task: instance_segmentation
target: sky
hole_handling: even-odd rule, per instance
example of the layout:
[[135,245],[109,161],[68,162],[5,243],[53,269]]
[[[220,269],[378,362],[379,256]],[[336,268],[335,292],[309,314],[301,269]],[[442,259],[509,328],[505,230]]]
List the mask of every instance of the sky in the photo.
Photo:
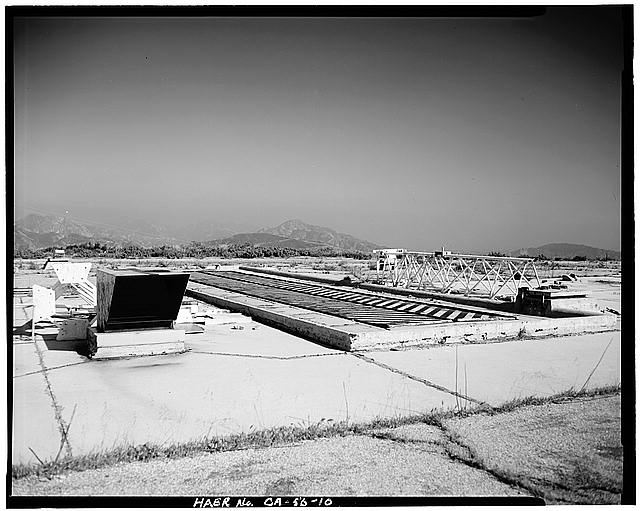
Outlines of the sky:
[[143,222],[174,227],[205,221],[254,229],[273,226],[293,217],[387,246],[429,251],[443,246],[458,251],[483,252],[566,242],[620,250],[620,90],[622,63],[622,31],[617,9],[598,9],[556,8],[534,18],[147,18],[24,18],[16,20],[14,44],[15,128],[15,219],[30,213],[68,214],[76,219],[113,224]]

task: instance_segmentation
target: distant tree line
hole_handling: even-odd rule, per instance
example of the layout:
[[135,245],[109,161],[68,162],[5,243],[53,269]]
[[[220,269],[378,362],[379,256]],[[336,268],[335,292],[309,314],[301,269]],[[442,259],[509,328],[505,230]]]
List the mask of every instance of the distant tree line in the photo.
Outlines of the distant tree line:
[[[531,258],[537,261],[574,261],[579,262],[592,260],[596,261],[607,261],[612,259],[605,254],[604,256],[591,258],[585,256],[581,256],[577,255],[570,258],[562,257],[548,257],[543,254],[539,254]],[[487,254],[488,256],[495,257],[506,257],[509,255],[498,251],[492,251]],[[523,257],[531,257],[529,256],[520,256]]]
[[364,260],[371,258],[369,253],[357,251],[344,251],[328,247],[309,249],[301,249],[285,247],[254,246],[250,244],[243,244],[223,246],[208,245],[203,243],[193,242],[186,245],[146,247],[131,245],[127,246],[109,245],[96,242],[38,249],[29,249],[23,248],[14,250],[14,258],[39,259],[53,257],[55,250],[63,248],[67,256],[84,257],[95,257],[125,259],[164,258],[170,259],[193,258],[267,258],[272,257],[281,258],[305,256],[314,257],[333,257],[338,256]]
[[534,259],[538,261],[573,261],[577,262],[592,261],[604,261],[617,260],[607,256],[595,257],[588,257],[584,256],[576,255],[570,258],[568,257],[547,257],[542,254],[538,254]]

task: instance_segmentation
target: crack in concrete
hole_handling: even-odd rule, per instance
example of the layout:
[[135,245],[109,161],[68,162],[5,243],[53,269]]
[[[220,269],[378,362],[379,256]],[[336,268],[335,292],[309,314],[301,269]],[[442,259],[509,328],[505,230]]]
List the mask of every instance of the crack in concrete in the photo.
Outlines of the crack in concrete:
[[[426,445],[441,447],[441,453],[448,457],[453,461],[483,472],[499,482],[508,486],[525,492],[530,495],[536,496],[542,498],[543,495],[535,487],[531,488],[523,484],[517,479],[508,477],[503,473],[493,470],[480,462],[473,451],[454,437],[442,422],[440,420],[435,424],[428,424],[438,428],[444,435],[444,441],[436,440],[427,441],[423,440],[397,437],[389,433],[383,432],[375,432],[365,433],[364,436],[368,436],[380,440],[385,440],[403,444]],[[451,447],[452,445],[457,447],[466,452],[465,454],[456,453]]]
[[14,375],[13,378],[19,378],[31,375],[42,373],[45,371],[50,371],[63,368],[70,367],[77,365],[84,364],[88,363],[88,361],[80,361],[82,362],[77,362],[63,365],[59,366],[49,367],[36,371],[29,372],[18,375]]
[[61,437],[61,442],[65,445],[67,456],[72,456],[72,449],[67,435],[68,433],[69,427],[65,422],[62,416],[62,409],[58,403],[50,383],[47,372],[47,368],[44,361],[43,353],[39,346],[37,340],[35,344],[37,355],[38,355],[39,363],[42,368],[41,372],[45,381],[46,388],[51,400],[55,418],[57,422]]
[[[537,489],[526,486],[518,479],[508,477],[504,474],[498,471],[493,470],[482,463],[471,449],[454,436],[440,420],[436,424],[428,424],[437,427],[444,435],[444,441],[434,440],[429,441],[397,437],[389,433],[381,432],[377,432],[365,433],[366,436],[381,440],[386,440],[404,444],[417,444],[437,446],[441,448],[443,454],[447,456],[453,461],[477,470],[484,472],[499,482],[526,492],[528,494],[542,498],[543,495]],[[455,451],[452,446],[459,448],[464,454]]]
[[493,409],[488,403],[470,397],[425,379],[416,376],[366,356],[360,353],[352,352],[350,354],[362,360],[413,380],[424,384],[425,385],[450,394],[476,404],[484,408]]
[[[596,486],[581,486],[572,488],[557,482],[549,483],[540,479],[519,476],[508,471],[490,467],[485,464],[471,447],[463,443],[459,436],[449,430],[444,424],[440,422],[438,426],[446,436],[446,443],[441,444],[448,456],[453,460],[483,471],[501,482],[540,498],[549,503],[556,502],[570,504],[576,504],[581,502],[558,495],[558,491],[563,491],[573,495],[579,494],[580,490],[603,489]],[[606,489],[610,493],[615,494],[617,493]]]
[[322,357],[331,356],[346,355],[348,354],[343,352],[335,353],[311,354],[303,355],[286,356],[268,355],[258,355],[235,353],[218,352],[200,351],[191,350],[191,353],[198,354],[203,354],[225,356],[244,358],[270,359],[279,360],[297,360],[307,358]]
[[444,447],[442,443],[436,440],[429,440],[411,439],[399,437],[394,436],[388,433],[382,432],[373,432],[365,435],[376,439],[383,440],[387,440],[395,442],[402,444],[413,444],[428,445]]
[[537,497],[543,498],[544,494],[534,485],[525,482],[518,478],[512,477],[509,474],[493,469],[482,463],[474,451],[468,446],[463,443],[441,422],[438,426],[445,436],[445,442],[441,444],[446,455],[454,461],[458,462],[470,467],[483,471],[497,480],[502,483],[524,491],[527,493]]

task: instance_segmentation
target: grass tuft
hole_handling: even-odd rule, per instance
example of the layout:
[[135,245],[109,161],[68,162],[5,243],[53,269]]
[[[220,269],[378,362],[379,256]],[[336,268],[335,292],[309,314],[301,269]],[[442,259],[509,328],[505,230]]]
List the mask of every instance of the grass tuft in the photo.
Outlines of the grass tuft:
[[490,413],[506,413],[525,406],[537,406],[552,403],[559,403],[573,399],[613,395],[621,392],[621,384],[616,385],[605,386],[587,389],[576,390],[572,388],[568,390],[550,396],[542,397],[529,396],[512,400],[493,408]]

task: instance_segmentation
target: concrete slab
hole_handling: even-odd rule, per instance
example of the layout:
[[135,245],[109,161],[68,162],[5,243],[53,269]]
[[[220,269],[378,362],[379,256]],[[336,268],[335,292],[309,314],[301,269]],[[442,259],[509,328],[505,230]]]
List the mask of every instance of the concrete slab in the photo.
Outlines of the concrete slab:
[[258,323],[253,323],[242,330],[233,330],[230,325],[217,325],[209,327],[200,334],[188,335],[185,340],[187,348],[195,352],[201,352],[235,354],[254,356],[289,358],[297,358],[302,356],[344,353],[341,351],[303,340],[298,337]]
[[570,284],[571,289],[584,292],[599,305],[601,309],[610,308],[622,313],[621,306],[621,278],[603,277],[581,277],[579,281]]
[[185,332],[181,330],[165,328],[159,329],[137,330],[128,330],[108,332],[98,332],[91,328],[90,335],[96,338],[98,348],[107,347],[155,344],[173,342],[184,342]]
[[184,343],[185,331],[180,329],[161,328],[142,330],[128,330],[105,332],[99,332],[94,328],[90,328],[88,334],[89,356],[94,359],[117,358],[122,357],[148,355],[156,355],[172,353],[180,353],[187,350]]
[[231,324],[247,324],[252,323],[252,319],[248,316],[243,315],[238,313],[230,313],[226,314],[216,314],[211,317],[204,318],[204,325],[208,327],[216,325]]
[[14,274],[13,287],[22,289],[26,288],[30,288],[35,284],[51,288],[55,286],[58,280],[53,271],[45,271],[31,270],[29,271],[23,271]]
[[305,309],[250,296],[237,292],[223,290],[212,285],[190,282],[186,294],[193,298],[251,316],[254,320],[261,321],[281,329],[330,346],[349,351],[379,350],[450,343],[471,342],[483,343],[492,340],[516,339],[524,334],[531,336],[566,335],[578,332],[593,332],[616,329],[617,317],[611,314],[565,318],[550,318],[520,315],[491,320],[480,320],[458,322],[446,321],[435,321],[431,324],[400,326],[388,329],[359,322],[340,324],[342,317],[320,313],[311,314]]
[[59,449],[61,438],[54,412],[51,399],[47,391],[46,383],[42,372],[25,376],[13,378],[13,418],[12,463],[38,464],[37,458],[30,452],[29,447],[33,450],[43,462],[54,459]]
[[296,314],[296,317],[302,320],[311,321],[321,321],[325,324],[329,326],[333,326],[337,327],[342,326],[356,325],[357,323],[348,319],[334,316],[330,316],[313,312],[305,312],[307,313]]
[[22,326],[28,322],[32,319],[33,314],[32,297],[20,297],[19,301],[14,298],[13,315],[13,326],[14,328]]
[[30,341],[17,342],[19,343],[14,342],[12,347],[13,355],[13,376],[22,376],[26,374],[38,372],[41,368],[36,350],[35,343]]
[[[310,338],[319,343],[345,350],[349,349],[352,335],[331,325],[336,322],[336,317],[315,312],[312,319],[303,319],[303,316],[309,314],[308,310],[277,303],[237,293],[226,291],[210,286],[194,283],[189,283],[186,295],[216,306],[238,311],[264,323],[275,326],[287,332]],[[374,327],[368,327],[377,330],[382,330]]]
[[517,398],[532,396],[545,396],[571,389],[580,390],[611,340],[610,346],[585,388],[620,384],[620,354],[621,332],[606,333],[477,345],[440,346],[431,348],[397,352],[381,352],[367,353],[367,357],[435,383],[456,390],[456,352],[458,366],[457,389],[476,399],[495,405]]
[[75,455],[97,451],[125,443],[161,443],[184,442],[214,434],[221,435],[288,424],[303,425],[325,420],[339,420],[365,421],[375,418],[419,413],[442,407],[454,407],[454,397],[346,354],[331,356],[314,356],[291,360],[278,360],[189,353],[181,355],[98,362],[50,372],[48,376],[60,405],[69,411],[78,406],[70,432],[71,444]]
[[86,345],[86,342],[82,343],[71,341],[46,341],[36,335],[36,341],[42,357],[44,364],[47,369],[53,369],[66,366],[73,365],[80,363],[89,363],[90,361],[85,355],[81,355],[76,351],[81,343]]

